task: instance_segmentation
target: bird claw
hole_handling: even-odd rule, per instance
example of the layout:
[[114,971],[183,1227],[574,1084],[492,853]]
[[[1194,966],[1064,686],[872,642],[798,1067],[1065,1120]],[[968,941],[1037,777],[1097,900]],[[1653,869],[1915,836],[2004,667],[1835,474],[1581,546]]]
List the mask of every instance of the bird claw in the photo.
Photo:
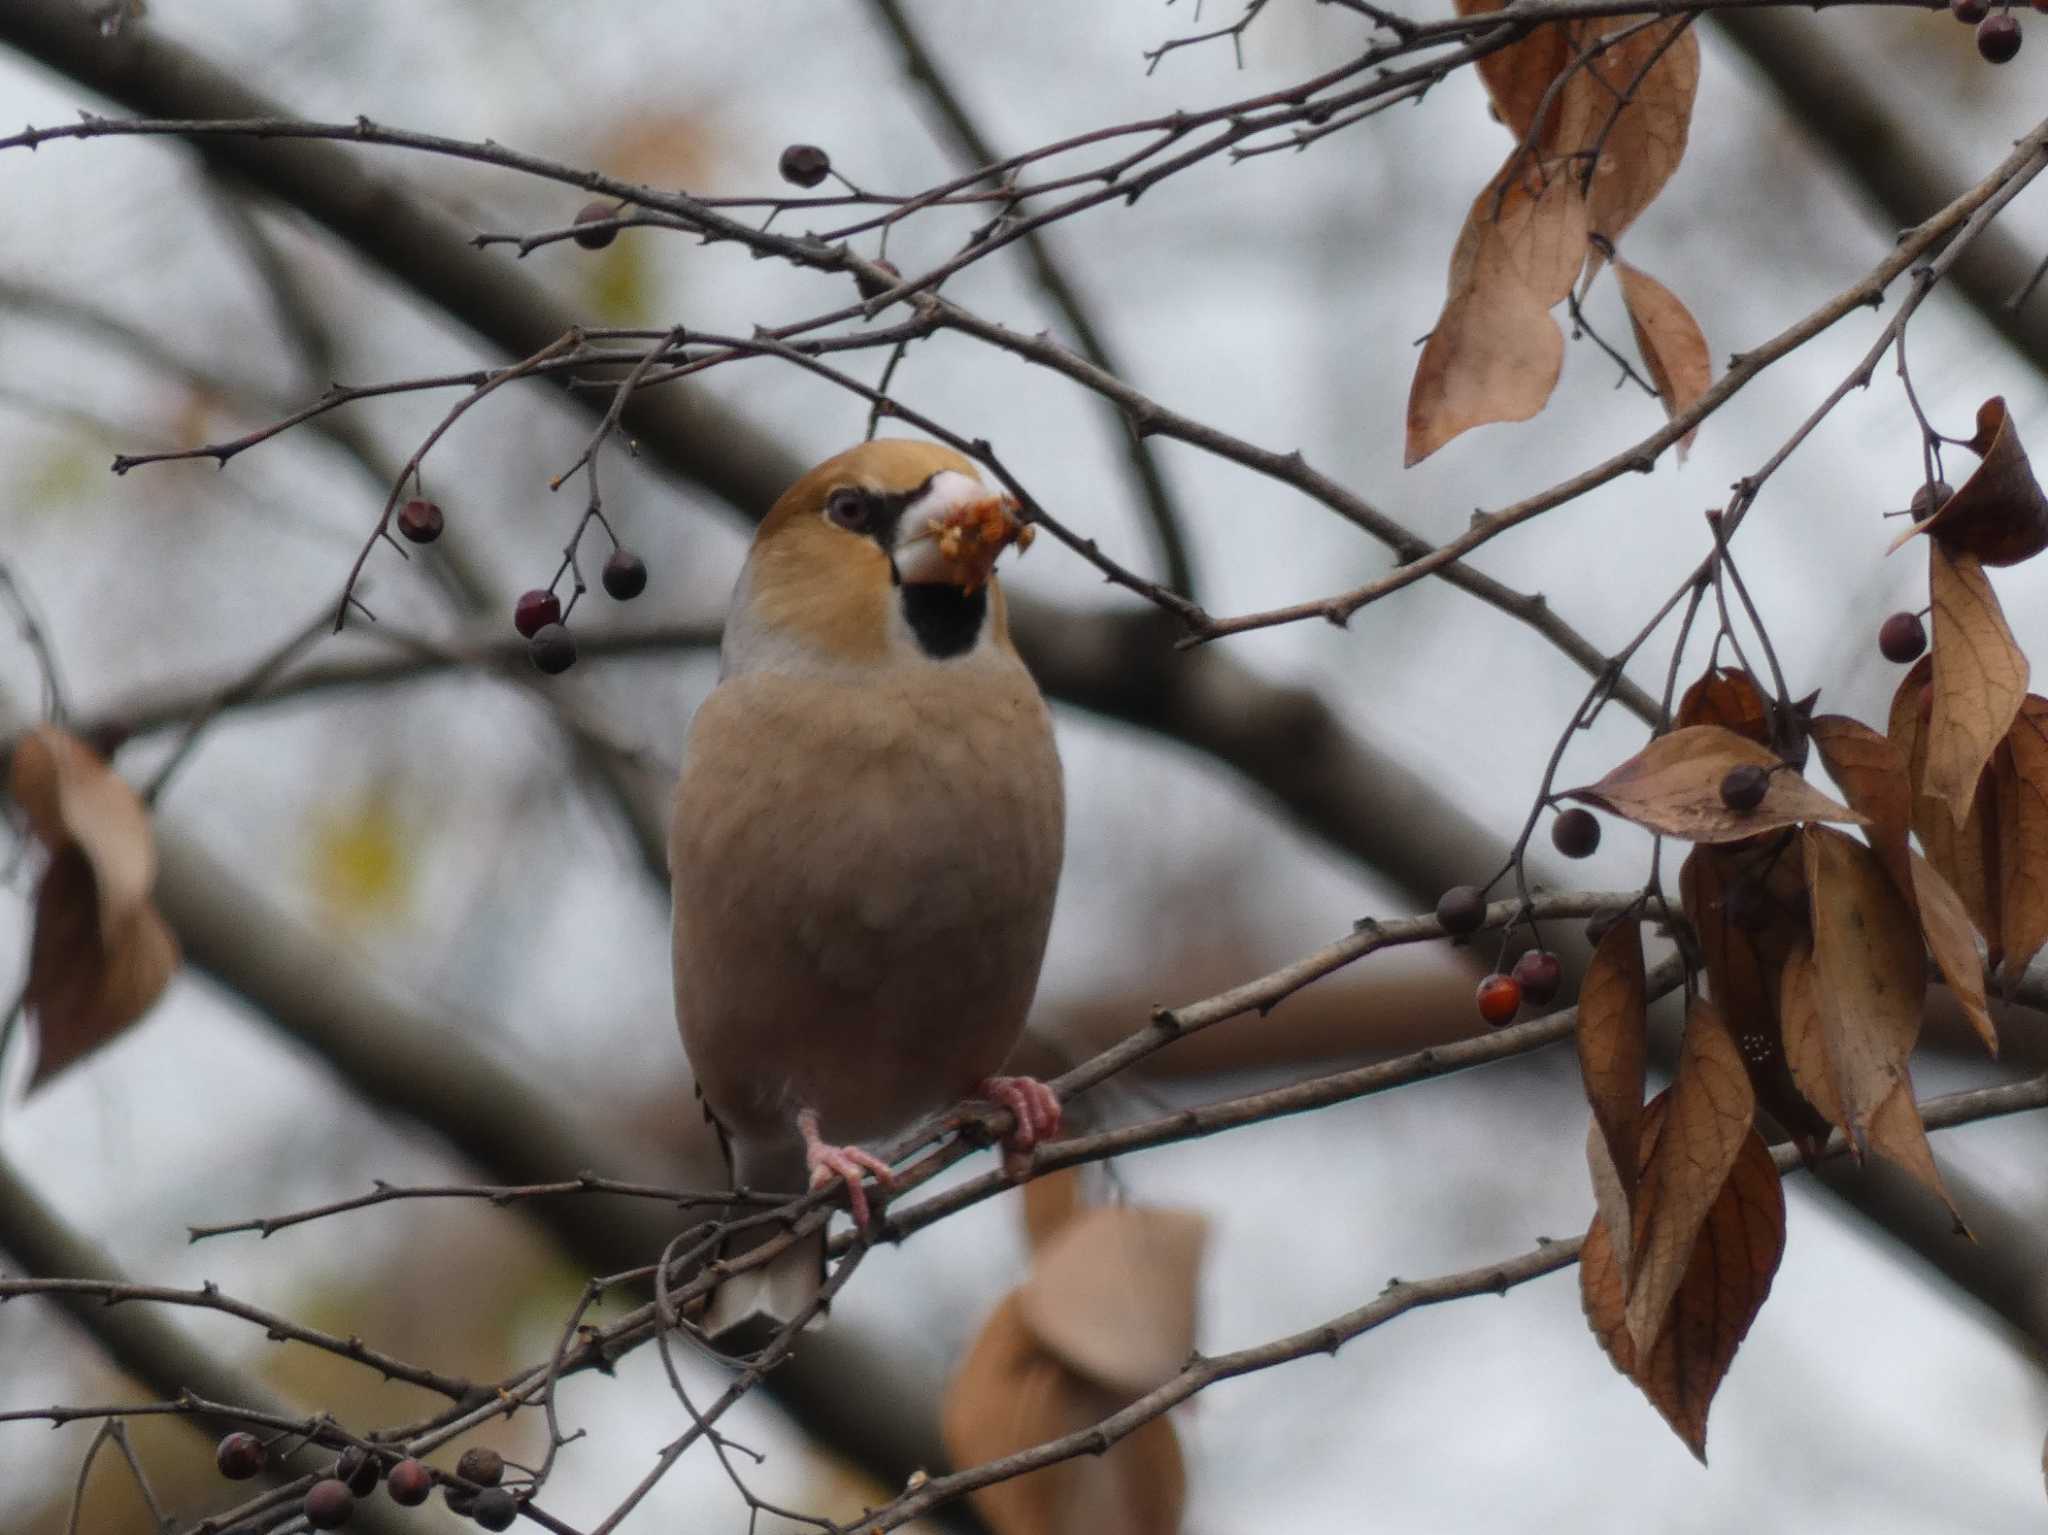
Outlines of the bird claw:
[[815,1190],[840,1181],[846,1188],[850,1210],[857,1227],[863,1232],[867,1230],[870,1218],[870,1205],[863,1178],[871,1174],[881,1189],[893,1188],[895,1175],[889,1164],[859,1147],[834,1145],[824,1142],[818,1132],[816,1116],[807,1114],[800,1117],[799,1125],[804,1137],[810,1187]]
[[1011,1112],[1015,1126],[1002,1139],[1004,1171],[1011,1177],[1021,1177],[1030,1170],[1030,1154],[1038,1145],[1057,1136],[1062,1121],[1062,1107],[1056,1092],[1045,1083],[1033,1077],[994,1076],[984,1080],[977,1088],[977,1094]]

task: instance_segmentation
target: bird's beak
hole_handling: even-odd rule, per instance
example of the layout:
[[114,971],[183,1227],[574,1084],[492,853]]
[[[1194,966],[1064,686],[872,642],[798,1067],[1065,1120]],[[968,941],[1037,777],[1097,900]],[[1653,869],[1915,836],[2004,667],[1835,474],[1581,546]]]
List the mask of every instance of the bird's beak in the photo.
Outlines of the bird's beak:
[[967,476],[947,470],[935,477],[929,489],[905,510],[898,529],[893,559],[904,584],[948,583],[971,593],[987,584],[999,553],[1014,543],[1021,550],[1031,543],[1035,529],[1019,519],[1017,501],[1005,494],[994,492]]

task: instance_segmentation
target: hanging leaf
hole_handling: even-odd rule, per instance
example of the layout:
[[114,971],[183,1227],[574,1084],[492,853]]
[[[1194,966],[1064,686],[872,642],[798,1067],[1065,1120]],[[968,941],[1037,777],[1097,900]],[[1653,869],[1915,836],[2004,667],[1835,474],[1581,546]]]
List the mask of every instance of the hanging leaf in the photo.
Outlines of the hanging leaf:
[[[1587,800],[1653,831],[1705,843],[1736,841],[1804,820],[1861,823],[1865,818],[1822,794],[1765,747],[1716,725],[1679,728],[1659,737],[1593,785],[1564,792],[1563,797]],[[1747,812],[1732,810],[1721,800],[1720,787],[1729,770],[1740,765],[1757,765],[1771,774],[1763,802]]]
[[1996,1030],[1989,1012],[1982,964],[1967,911],[1960,897],[1928,860],[1916,853],[1911,860],[1919,919],[1930,950],[1952,994],[1992,1056],[1999,1054]]
[[1681,728],[1696,725],[1717,725],[1767,747],[1771,739],[1770,711],[1764,694],[1748,671],[1737,668],[1713,667],[1688,688],[1681,700],[1674,724]]
[[1206,1219],[1193,1211],[1108,1205],[1083,1210],[1060,1228],[1037,1255],[1030,1278],[1018,1291],[1021,1318],[1044,1349],[1074,1373],[1130,1400],[1145,1394],[1179,1371],[1194,1345],[1196,1286],[1206,1234]]
[[1616,36],[1621,40],[1599,52],[1566,85],[1568,126],[1559,135],[1577,153],[1599,152],[1589,187],[1589,228],[1615,245],[1676,171],[1686,148],[1699,78],[1699,42],[1687,16],[1654,23],[1648,13],[1633,13],[1595,21],[1580,35],[1589,43]]
[[1916,536],[1925,532],[1953,550],[1973,556],[1980,564],[1997,567],[2018,563],[2048,548],[2048,504],[2002,398],[1994,396],[1978,408],[1976,435],[1968,445],[1983,459],[1975,471],[1934,514],[1900,534],[1887,552],[1894,551]]
[[1912,791],[1907,759],[1894,742],[1859,722],[1842,716],[1821,715],[1808,722],[1809,737],[1851,807],[1866,818],[1866,834],[1900,892],[1911,902],[1915,900],[1909,845]]
[[[1627,912],[1602,937],[1581,983],[1576,1041],[1584,1085],[1597,1132],[1604,1143],[1603,1160],[1617,1178],[1624,1201],[1634,1190],[1646,1072],[1647,1042],[1646,974],[1640,927]],[[1597,1189],[1600,1168],[1593,1167]]]
[[1934,623],[1931,683],[1932,711],[1926,729],[1926,766],[1922,792],[1946,803],[1958,828],[1969,816],[1985,766],[2012,724],[2027,689],[2028,663],[2013,638],[1996,597],[1974,555],[1951,552],[1943,543],[1930,542],[1930,583]]
[[2016,978],[2048,939],[2048,699],[2029,694],[2024,698],[2002,748],[1994,760],[1998,834],[1999,910],[2005,976]]
[[1680,870],[1683,907],[1701,945],[1710,994],[1740,1052],[1760,1108],[1779,1124],[1811,1163],[1828,1136],[1829,1124],[1798,1091],[1787,1062],[1780,1017],[1779,984],[1787,955],[1808,945],[1807,899],[1795,832],[1785,831],[1760,844],[1695,848]]
[[38,1046],[32,1089],[125,1031],[147,1013],[179,966],[179,946],[150,899],[157,864],[149,813],[133,790],[77,737],[44,725],[18,741],[10,765],[9,792],[25,812],[32,833],[51,855],[37,890],[24,1005],[36,1025]]
[[1699,1233],[1751,1128],[1756,1100],[1738,1051],[1711,1004],[1699,1000],[1688,1015],[1665,1117],[1636,1186],[1635,1229],[1625,1315],[1626,1328],[1639,1354],[1649,1352],[1664,1326],[1674,1297],[1686,1274]]
[[[1861,844],[1827,827],[1808,826],[1801,834],[1813,922],[1814,973],[1824,1048],[1826,1087],[1832,1090],[1836,1112],[1830,1115],[1860,1151],[1868,1140],[1871,1117],[1904,1077],[1906,1059],[1918,1037],[1927,980],[1917,920],[1874,854]],[[1813,1062],[1793,1053],[1787,1039],[1794,1077],[1806,1096],[1820,1108],[1821,1085],[1812,1074]]]
[[1574,176],[1548,173],[1518,151],[1473,203],[1453,252],[1445,305],[1418,361],[1409,396],[1404,464],[1412,466],[1464,431],[1483,424],[1527,419],[1541,410],[1555,386],[1562,364],[1563,336],[1549,310],[1566,294],[1584,259],[1586,205]]
[[[1615,1252],[1606,1220],[1596,1214],[1580,1256],[1582,1301],[1591,1329],[1619,1371],[1634,1382],[1697,1458],[1704,1462],[1708,1413],[1715,1393],[1768,1294],[1783,1253],[1786,1226],[1783,1196],[1777,1168],[1762,1138],[1753,1130],[1746,1134],[1722,1187],[1703,1220],[1664,1327],[1649,1350],[1639,1348],[1626,1322],[1625,1266]],[[1665,1105],[1661,1095],[1646,1118],[1646,1147]]]
[[[1705,337],[1691,313],[1672,291],[1648,274],[1616,257],[1614,263],[1639,352],[1668,415],[1674,417],[1691,408],[1708,390],[1712,381],[1712,359]],[[1697,426],[1680,440],[1677,448],[1682,459],[1697,434]]]
[[1042,1251],[1057,1233],[1084,1208],[1082,1193],[1083,1169],[1071,1166],[1032,1179],[1023,1186],[1023,1217],[1028,1243],[1034,1255]]
[[1906,757],[1913,789],[1913,827],[1931,864],[1959,896],[1972,922],[1990,947],[1990,962],[1995,965],[2001,955],[2000,862],[1997,853],[1997,812],[1995,784],[1981,783],[1969,815],[1959,828],[1946,805],[1925,793],[1927,728],[1931,715],[1932,657],[1923,657],[1909,672],[1894,695],[1890,716],[1890,737]]
[[[1575,48],[1564,27],[1536,26],[1525,38],[1479,58],[1474,65],[1487,90],[1497,116],[1518,141],[1531,140],[1539,148],[1551,148],[1561,121],[1552,84],[1574,56]],[[1495,13],[1505,0],[1456,0],[1455,11],[1461,17]],[[1531,136],[1536,114],[1548,102],[1550,106],[1544,131]]]

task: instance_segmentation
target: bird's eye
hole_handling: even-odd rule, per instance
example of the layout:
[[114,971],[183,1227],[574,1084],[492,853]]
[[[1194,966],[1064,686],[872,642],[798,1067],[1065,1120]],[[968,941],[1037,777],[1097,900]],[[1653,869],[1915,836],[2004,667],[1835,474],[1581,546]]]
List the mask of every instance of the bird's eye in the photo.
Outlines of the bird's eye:
[[855,533],[867,533],[873,520],[875,505],[874,498],[858,488],[842,487],[832,491],[826,503],[825,512],[827,520],[839,527]]

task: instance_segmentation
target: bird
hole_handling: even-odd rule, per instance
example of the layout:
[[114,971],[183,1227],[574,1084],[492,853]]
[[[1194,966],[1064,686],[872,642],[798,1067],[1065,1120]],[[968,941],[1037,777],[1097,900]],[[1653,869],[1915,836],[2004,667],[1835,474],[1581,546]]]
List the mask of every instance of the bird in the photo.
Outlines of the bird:
[[[995,557],[1031,536],[1012,497],[989,486],[964,454],[922,439],[878,438],[831,457],[790,485],[760,524],[737,581],[722,638],[719,680],[691,720],[670,825],[675,1006],[687,1059],[741,1189],[790,1194],[841,1184],[857,1226],[870,1225],[866,1176],[888,1189],[891,1167],[862,1146],[972,1097],[1010,1110],[1003,1155],[1011,1169],[1059,1129],[1061,1103],[1046,1083],[1000,1072],[1022,1033],[1044,958],[1064,849],[1064,784],[1049,710],[1011,640]],[[824,1230],[719,1281],[701,1322],[712,1342],[762,1340],[806,1313],[824,1281]],[[766,1222],[727,1237],[728,1259],[781,1234]]]

